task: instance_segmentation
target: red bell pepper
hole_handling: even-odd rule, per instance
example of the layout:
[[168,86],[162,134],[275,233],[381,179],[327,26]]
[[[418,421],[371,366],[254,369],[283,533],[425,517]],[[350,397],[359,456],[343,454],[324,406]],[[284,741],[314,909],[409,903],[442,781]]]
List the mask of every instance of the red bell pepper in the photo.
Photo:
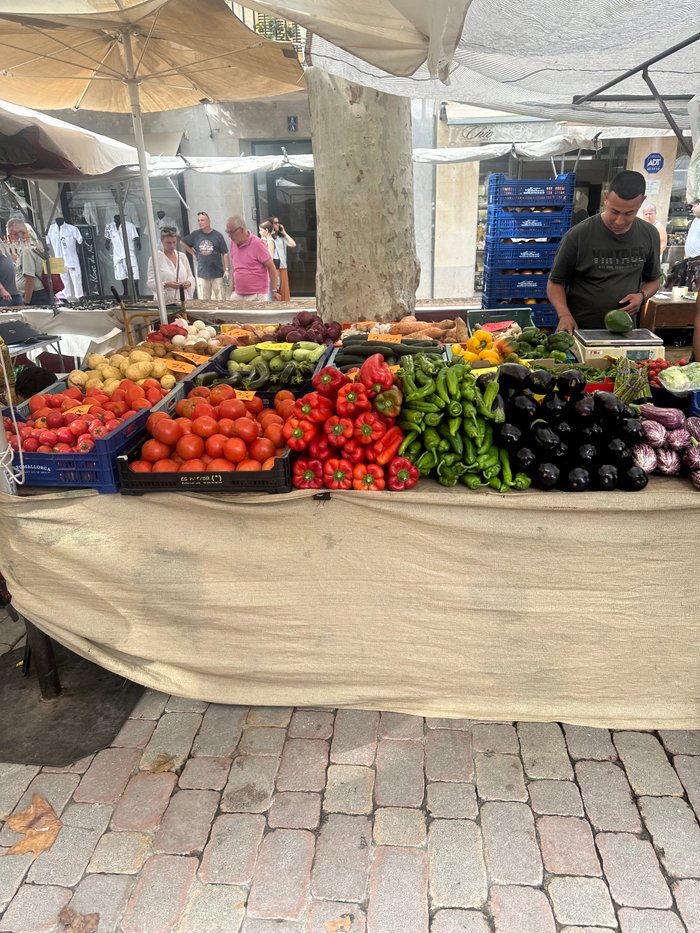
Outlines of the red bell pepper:
[[293,483],[294,487],[302,489],[317,489],[323,487],[323,465],[320,460],[305,458],[299,458],[294,465],[293,478]]
[[403,399],[402,391],[397,386],[392,387],[376,396],[373,401],[373,407],[375,411],[384,417],[395,418],[399,415]]
[[353,478],[353,464],[346,459],[334,458],[327,461],[323,467],[323,476],[324,484],[327,488],[337,490],[341,489],[343,490],[352,488]]
[[355,419],[354,430],[354,437],[362,444],[369,444],[378,440],[386,433],[386,428],[381,418],[375,412],[364,412]]
[[357,490],[368,491],[381,490],[385,488],[384,472],[382,467],[372,464],[358,464],[354,467],[353,474],[353,489]]
[[323,396],[317,392],[311,392],[296,401],[294,411],[294,415],[298,418],[302,419],[304,418],[316,424],[321,424],[327,420],[333,413],[333,405],[330,399]]
[[361,445],[364,450],[364,461],[368,463],[376,462],[376,443],[370,443],[365,445]]
[[394,383],[394,376],[390,368],[380,353],[372,355],[366,359],[360,368],[359,375],[359,380],[366,388],[370,398],[392,387]]
[[310,442],[315,436],[318,430],[317,426],[305,419],[300,419],[292,417],[285,422],[283,429],[283,434],[289,446],[292,450],[299,451],[305,450]]
[[403,430],[398,427],[392,427],[375,443],[375,458],[377,463],[381,465],[387,465],[396,454],[404,438]]
[[342,447],[353,435],[354,426],[352,420],[335,416],[331,416],[325,423],[324,428],[329,444],[335,447]]
[[327,436],[323,433],[318,433],[310,442],[307,449],[310,457],[314,459],[325,461],[331,458],[334,454],[333,450],[328,442]]
[[349,383],[339,391],[336,402],[336,410],[339,415],[353,418],[363,412],[371,411],[372,405],[367,395],[365,387],[362,383]]
[[346,442],[343,448],[343,457],[354,464],[365,461],[366,458],[367,446],[359,444],[357,440],[352,438]]
[[348,377],[339,370],[331,366],[326,366],[315,375],[312,379],[312,384],[315,390],[322,395],[334,399],[341,388],[349,383]]
[[393,491],[403,491],[412,488],[418,481],[419,477],[419,473],[416,467],[408,460],[402,457],[395,457],[389,462],[388,469],[388,477],[387,484],[389,489]]

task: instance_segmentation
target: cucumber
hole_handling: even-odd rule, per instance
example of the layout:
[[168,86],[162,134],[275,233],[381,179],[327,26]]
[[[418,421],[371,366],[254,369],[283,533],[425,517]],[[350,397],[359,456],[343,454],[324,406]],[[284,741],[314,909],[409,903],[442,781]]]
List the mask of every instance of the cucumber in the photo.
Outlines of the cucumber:
[[229,359],[242,363],[250,363],[259,354],[255,346],[249,346],[247,347],[236,347],[231,353]]

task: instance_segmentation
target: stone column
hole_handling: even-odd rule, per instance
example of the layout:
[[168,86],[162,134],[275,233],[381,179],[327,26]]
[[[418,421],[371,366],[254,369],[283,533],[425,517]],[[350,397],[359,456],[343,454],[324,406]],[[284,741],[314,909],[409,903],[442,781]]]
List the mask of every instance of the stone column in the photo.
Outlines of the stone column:
[[[665,225],[668,220],[668,215],[675,164],[678,146],[678,142],[675,136],[639,138],[630,139],[626,169],[638,171],[645,177],[647,184],[647,200],[653,202],[657,209],[657,220]],[[655,173],[646,171],[644,166],[645,158],[654,153],[659,153],[664,161],[662,169]]]

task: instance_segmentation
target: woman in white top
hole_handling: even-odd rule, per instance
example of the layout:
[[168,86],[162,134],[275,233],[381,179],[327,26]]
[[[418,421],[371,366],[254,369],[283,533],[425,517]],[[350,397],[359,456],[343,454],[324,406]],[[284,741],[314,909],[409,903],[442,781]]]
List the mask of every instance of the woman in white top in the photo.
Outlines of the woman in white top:
[[[179,303],[180,299],[180,286],[184,287],[185,298],[192,299],[194,292],[193,275],[186,255],[177,249],[178,237],[174,227],[164,227],[161,231],[162,252],[158,251],[155,258],[159,265],[160,274],[166,304]],[[148,269],[147,280],[149,288],[155,293],[156,285],[153,266],[154,256],[148,260]]]

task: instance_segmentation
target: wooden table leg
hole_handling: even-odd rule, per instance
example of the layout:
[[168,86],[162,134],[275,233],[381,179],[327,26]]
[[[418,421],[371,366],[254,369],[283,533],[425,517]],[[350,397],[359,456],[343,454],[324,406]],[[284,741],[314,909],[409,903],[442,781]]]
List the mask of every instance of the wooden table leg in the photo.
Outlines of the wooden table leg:
[[61,687],[52,644],[50,637],[28,620],[24,619],[27,633],[27,637],[31,650],[32,658],[36,666],[37,675],[42,699],[49,700],[57,698],[61,692]]

